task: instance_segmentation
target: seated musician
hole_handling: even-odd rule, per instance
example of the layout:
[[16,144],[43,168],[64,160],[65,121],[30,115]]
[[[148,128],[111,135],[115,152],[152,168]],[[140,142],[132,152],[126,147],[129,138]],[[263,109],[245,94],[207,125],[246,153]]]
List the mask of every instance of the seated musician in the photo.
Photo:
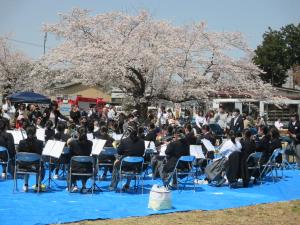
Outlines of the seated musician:
[[[65,133],[66,126],[64,122],[59,121],[57,124],[56,130],[56,134],[54,136],[54,140],[65,142],[67,143],[67,142],[71,137],[70,135]],[[60,157],[56,163],[55,171],[55,175],[53,177],[54,179],[58,179],[58,175],[60,164],[66,165],[64,164],[66,164],[70,161],[70,157],[69,152],[63,152]]]
[[240,142],[236,137],[236,136],[235,132],[231,130],[228,135],[229,139],[225,142],[220,150],[220,154],[224,157],[228,159],[225,165],[226,170],[226,174],[230,187],[236,187],[237,185],[237,181],[239,177],[240,173],[239,169],[240,163],[240,155],[242,147],[241,143]]
[[[80,127],[78,130],[78,139],[72,139],[68,141],[69,148],[70,152],[70,159],[74,156],[90,156],[92,149],[93,142],[87,139],[87,132],[85,127]],[[81,192],[86,192],[86,182],[88,178],[87,176],[72,176],[72,180],[68,182],[71,182],[73,187],[70,191],[74,192],[78,190],[77,184],[77,180],[79,180],[80,179],[82,183],[82,187]],[[87,163],[86,164],[73,162],[72,167],[72,171],[77,172],[88,173],[92,172],[92,168],[91,164]]]
[[[8,166],[8,170],[11,175],[13,175],[13,172],[14,164],[13,164],[15,156],[15,150],[14,139],[12,135],[12,134],[6,132],[6,122],[2,117],[0,120],[0,146],[5,147],[8,151],[10,162]],[[0,152],[0,161],[2,160],[6,162],[8,160],[7,153],[5,152]],[[7,176],[6,171],[7,166],[6,164],[2,164],[2,178],[4,178]]]
[[[270,147],[268,152],[267,153],[269,158],[273,153],[275,149],[282,148],[281,140],[280,139],[280,135],[278,129],[276,127],[272,127],[269,132],[270,138]],[[281,154],[277,156],[276,161],[277,163],[281,163],[282,161],[282,156]]]
[[202,142],[202,139],[205,139],[211,142],[212,145],[215,145],[216,141],[216,139],[215,137],[210,130],[210,127],[207,125],[203,125],[201,129],[201,134],[197,139],[196,143],[197,145],[201,145],[203,152],[204,156],[205,154],[206,159],[201,159],[197,160],[197,163],[201,168],[203,171],[206,166],[207,166],[208,161],[214,159],[214,151],[208,151],[205,146]]
[[155,142],[156,140],[158,131],[157,130],[154,123],[150,123],[149,126],[149,131],[145,137],[146,142],[147,141],[150,141]]
[[258,137],[256,141],[256,151],[261,152],[262,152],[262,156],[260,162],[261,164],[265,164],[268,161],[269,157],[269,153],[268,153],[270,146],[270,139],[269,130],[267,126],[262,125],[262,126],[259,127],[258,132]]
[[[140,156],[140,157],[144,155],[145,147],[144,140],[138,137],[137,134],[137,127],[132,125],[127,128],[127,133],[130,135],[126,138],[121,140],[120,144],[118,147],[118,154],[120,157],[115,161],[113,169],[113,174],[111,183],[109,189],[114,191],[117,187],[119,180],[119,171],[122,159],[127,156]],[[128,190],[129,188],[130,183],[130,179],[128,178],[127,177],[127,181],[123,188],[124,190]]]
[[[159,172],[165,186],[169,186],[176,187],[177,185],[177,181],[175,176],[172,177],[172,173],[174,170],[177,162],[180,157],[190,155],[189,148],[189,144],[186,139],[184,134],[184,130],[181,128],[177,128],[175,132],[174,139],[174,141],[169,143],[165,152],[166,156],[166,161],[162,163],[160,163],[159,168]],[[186,165],[181,165],[181,168],[184,169]],[[173,182],[170,186],[170,182],[173,177]]]
[[197,139],[195,135],[192,127],[191,124],[186,124],[185,127],[185,135],[187,140],[190,146],[191,145],[196,145]]
[[[35,153],[41,155],[43,150],[43,142],[37,139],[36,136],[36,128],[33,126],[28,126],[26,129],[27,138],[23,140],[20,141],[18,148],[18,152],[22,152]],[[28,190],[28,185],[29,175],[27,174],[25,175],[24,176],[24,184],[23,189],[26,193]],[[24,165],[24,168],[29,169],[34,167],[35,168],[38,166],[36,165]],[[45,175],[45,171],[43,165],[42,166],[42,170],[41,181],[43,180]],[[36,175],[36,183],[35,187],[37,190],[38,186],[38,175]],[[42,188],[43,189],[44,187],[40,185]]]
[[[248,167],[247,160],[250,154],[254,153],[256,150],[256,148],[255,141],[254,141],[250,130],[245,130],[244,135],[243,133],[243,138],[241,141],[242,148],[241,150],[242,154],[241,155],[240,161],[241,175],[240,173],[242,180],[243,178],[243,186],[246,187],[247,187],[253,171],[248,171]],[[249,162],[249,167],[251,164],[251,162]]]
[[[95,137],[99,139],[106,140],[105,146],[103,147],[113,147],[113,143],[115,140],[108,134],[108,130],[106,126],[102,126],[100,130],[99,131],[95,133]],[[100,154],[99,157],[99,163],[105,163],[109,162],[110,163],[115,161],[115,156],[113,155],[106,155]],[[102,175],[102,179],[105,179],[107,175],[108,170],[110,169],[110,172],[112,172],[112,168],[109,166],[105,166],[104,169],[104,171]]]

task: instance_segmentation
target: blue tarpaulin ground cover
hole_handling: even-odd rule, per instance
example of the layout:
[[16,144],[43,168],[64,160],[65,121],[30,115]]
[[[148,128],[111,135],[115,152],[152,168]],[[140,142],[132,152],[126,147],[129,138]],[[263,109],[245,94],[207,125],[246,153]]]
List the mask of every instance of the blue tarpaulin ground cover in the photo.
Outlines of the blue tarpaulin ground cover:
[[[247,188],[230,189],[228,186],[220,187],[215,187],[207,185],[197,185],[195,193],[192,186],[187,187],[187,190],[179,191],[172,191],[173,209],[164,211],[154,211],[147,208],[149,195],[149,192],[153,184],[159,184],[160,182],[156,180],[147,179],[145,182],[145,189],[144,193],[131,191],[128,193],[119,193],[106,191],[110,181],[101,181],[96,184],[105,191],[92,194],[69,193],[66,189],[66,181],[60,180],[55,182],[59,185],[51,184],[53,190],[38,194],[30,190],[27,194],[22,191],[23,180],[19,180],[19,191],[13,194],[13,180],[0,181],[0,225],[25,224],[42,224],[71,222],[90,219],[122,218],[136,216],[145,216],[158,213],[166,213],[179,211],[200,210],[214,210],[239,207],[263,203],[267,203],[300,199],[300,170],[284,170],[284,178],[276,182],[268,181],[260,185],[251,186]],[[31,184],[35,183],[32,175]]]

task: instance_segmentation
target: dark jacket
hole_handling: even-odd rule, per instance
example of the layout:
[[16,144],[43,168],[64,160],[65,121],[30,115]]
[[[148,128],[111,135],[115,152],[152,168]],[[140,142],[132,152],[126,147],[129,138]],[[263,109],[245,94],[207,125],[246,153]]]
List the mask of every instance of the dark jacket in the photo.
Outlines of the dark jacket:
[[265,135],[267,136],[263,136],[260,140],[257,141],[256,146],[256,151],[261,152],[262,152],[261,164],[262,163],[266,163],[268,161],[269,157],[270,142],[270,138],[269,135]]
[[41,141],[35,138],[33,140],[29,140],[28,138],[24,140],[21,140],[18,147],[18,152],[23,152],[36,153],[40,155],[42,154],[43,148],[43,141]]
[[234,134],[241,134],[244,129],[244,125],[243,118],[241,115],[239,115],[237,120],[235,124],[234,125],[235,118],[232,118],[230,124],[230,130],[232,130],[236,133]]
[[299,120],[297,121],[296,122],[294,126],[291,120],[288,125],[288,129],[289,133],[293,134],[297,134],[300,133],[300,122]]
[[247,139],[242,139],[241,142],[242,147],[240,157],[240,176],[243,180],[244,186],[248,186],[249,180],[250,180],[250,176],[249,174],[247,160],[250,154],[254,153],[256,150],[256,145],[254,141],[255,140]]
[[55,135],[55,130],[50,128],[51,129],[45,129],[45,141],[47,142],[49,140],[53,140]]
[[179,158],[182,156],[186,156],[190,155],[189,146],[189,145],[186,139],[184,138],[170,143],[169,143],[165,152],[167,161],[163,169],[164,171],[168,173],[173,171]]
[[140,138],[135,142],[129,137],[126,138],[121,140],[120,144],[118,148],[118,154],[124,156],[142,156],[144,155],[145,147],[144,140]]
[[60,141],[67,142],[70,137],[70,135],[63,133],[58,132],[58,134],[57,132],[54,136],[54,140]]
[[75,140],[70,142],[70,153],[71,157],[76,156],[90,156],[90,155],[92,151],[93,142],[89,140],[88,140],[84,142],[80,142],[79,140]]
[[71,110],[70,113],[70,117],[73,121],[75,124],[79,124],[79,120],[81,116],[80,111],[73,112],[75,111]]
[[191,133],[186,134],[186,139],[189,145],[196,145],[197,139],[193,132],[189,132]]
[[28,117],[28,118],[30,121],[31,122],[35,122],[37,118],[42,117],[42,113],[38,110],[33,111],[29,112]]
[[9,154],[10,158],[13,158],[14,157],[16,152],[15,151],[14,139],[12,135],[12,134],[4,132],[2,133],[0,133],[0,146],[2,146],[8,149]]
[[[68,121],[69,119],[61,114],[59,110],[54,110],[53,112],[55,117],[54,122],[54,127],[56,127],[58,122],[58,118],[60,118],[64,120]],[[45,126],[46,122],[49,120],[51,112],[51,110],[52,109],[49,108],[45,109],[42,119],[42,126]]]
[[155,142],[156,140],[157,135],[157,131],[155,129],[150,131],[149,132],[146,136],[145,139],[147,141],[151,141]]

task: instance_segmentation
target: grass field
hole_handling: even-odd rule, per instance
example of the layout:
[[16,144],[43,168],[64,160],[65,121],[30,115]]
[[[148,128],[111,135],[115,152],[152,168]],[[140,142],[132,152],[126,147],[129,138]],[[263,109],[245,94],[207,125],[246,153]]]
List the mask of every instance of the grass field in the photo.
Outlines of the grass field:
[[259,225],[300,225],[300,200],[296,201],[284,202],[268,204],[264,204],[246,207],[232,209],[213,211],[196,211],[158,215],[143,217],[133,217],[124,219],[108,220],[84,221],[76,223],[70,223],[73,225],[141,225],[162,225],[166,224],[173,225],[204,225],[208,224],[219,225],[246,225],[250,224]]

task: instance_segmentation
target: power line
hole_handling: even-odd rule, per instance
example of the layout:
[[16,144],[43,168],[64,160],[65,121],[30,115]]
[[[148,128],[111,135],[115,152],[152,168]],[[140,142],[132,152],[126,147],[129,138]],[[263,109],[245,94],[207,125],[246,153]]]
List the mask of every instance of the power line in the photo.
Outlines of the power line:
[[[13,41],[14,42],[23,44],[32,46],[42,48],[44,48],[44,46],[45,45],[42,45],[30,42],[18,40],[6,37],[4,38],[10,41]],[[45,48],[48,49],[46,46]]]

